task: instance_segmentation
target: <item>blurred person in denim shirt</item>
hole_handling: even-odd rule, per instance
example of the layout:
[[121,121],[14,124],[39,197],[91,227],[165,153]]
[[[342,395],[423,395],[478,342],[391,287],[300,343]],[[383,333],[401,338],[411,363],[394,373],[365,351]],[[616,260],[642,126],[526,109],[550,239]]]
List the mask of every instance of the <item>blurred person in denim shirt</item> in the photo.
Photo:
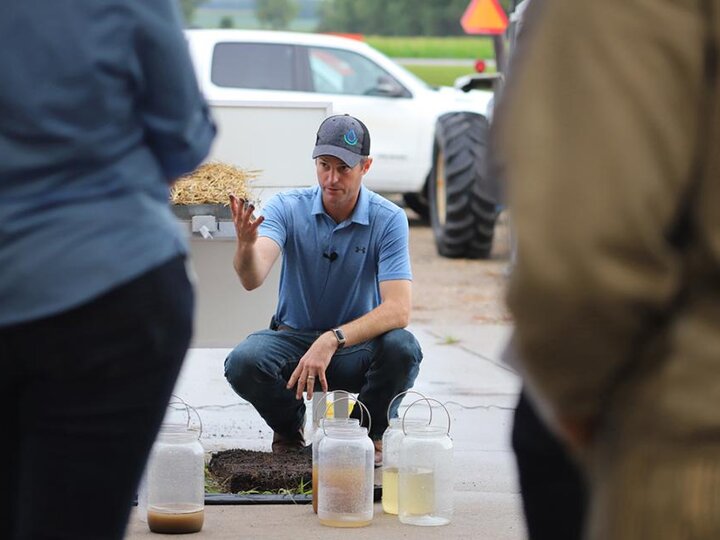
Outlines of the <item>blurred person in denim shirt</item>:
[[10,454],[1,470],[5,485],[0,503],[0,537],[122,539],[139,479],[192,336],[193,290],[184,266],[188,247],[168,204],[169,185],[179,176],[192,170],[207,156],[216,131],[196,82],[175,4],[172,0],[79,0],[71,3],[45,0],[4,1],[0,18],[0,285],[0,408],[6,421],[6,447]]

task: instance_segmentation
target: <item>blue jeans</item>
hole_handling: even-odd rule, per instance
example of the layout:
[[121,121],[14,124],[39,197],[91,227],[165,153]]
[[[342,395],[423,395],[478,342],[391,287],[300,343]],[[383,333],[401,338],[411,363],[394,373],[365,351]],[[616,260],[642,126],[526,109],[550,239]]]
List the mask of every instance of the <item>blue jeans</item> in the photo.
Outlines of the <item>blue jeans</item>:
[[[317,338],[320,333],[269,329],[253,333],[233,350],[225,360],[225,376],[236,393],[252,404],[267,423],[274,431],[284,435],[293,435],[303,424],[305,409],[304,401],[295,399],[295,389],[287,389],[286,384],[301,358]],[[370,436],[376,440],[381,439],[387,425],[387,408],[396,395],[412,387],[419,370],[422,354],[419,343],[411,333],[403,329],[396,329],[369,341],[339,350],[334,355],[326,371],[329,390],[343,390],[359,394],[358,399],[368,408],[372,421]],[[396,416],[401,399],[397,399],[389,416]],[[355,407],[351,416],[359,417],[359,407]],[[322,391],[317,380],[315,391]],[[364,423],[367,428],[367,418]]]

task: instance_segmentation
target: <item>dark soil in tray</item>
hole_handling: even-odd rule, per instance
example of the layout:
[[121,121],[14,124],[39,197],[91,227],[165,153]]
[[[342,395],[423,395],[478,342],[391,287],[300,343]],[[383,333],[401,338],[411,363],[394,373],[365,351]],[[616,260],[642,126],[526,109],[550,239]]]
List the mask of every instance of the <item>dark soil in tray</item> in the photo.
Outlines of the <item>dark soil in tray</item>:
[[239,449],[231,449],[212,454],[207,470],[221,491],[225,493],[252,492],[278,492],[286,490],[296,494],[302,483],[306,486],[306,491],[310,490],[312,478],[312,457],[309,453],[272,454],[274,453]]

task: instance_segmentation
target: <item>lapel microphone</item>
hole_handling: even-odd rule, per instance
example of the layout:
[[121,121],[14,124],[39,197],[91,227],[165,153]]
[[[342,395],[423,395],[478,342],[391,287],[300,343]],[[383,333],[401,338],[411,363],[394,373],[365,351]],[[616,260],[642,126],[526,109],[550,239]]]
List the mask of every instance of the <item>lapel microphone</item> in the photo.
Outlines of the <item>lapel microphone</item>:
[[334,251],[330,253],[323,253],[322,257],[329,259],[329,260],[331,263],[338,258],[338,254]]

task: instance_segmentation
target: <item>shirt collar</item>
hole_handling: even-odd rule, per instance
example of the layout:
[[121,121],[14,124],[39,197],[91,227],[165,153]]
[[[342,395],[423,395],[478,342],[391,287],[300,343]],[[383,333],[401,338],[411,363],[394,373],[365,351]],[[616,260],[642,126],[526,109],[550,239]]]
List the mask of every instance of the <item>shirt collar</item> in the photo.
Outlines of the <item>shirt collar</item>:
[[[362,225],[369,225],[369,201],[370,197],[369,192],[362,184],[361,186],[357,202],[349,221]],[[313,201],[312,210],[312,215],[326,214],[322,202],[322,191],[320,186],[315,187],[315,193]]]

